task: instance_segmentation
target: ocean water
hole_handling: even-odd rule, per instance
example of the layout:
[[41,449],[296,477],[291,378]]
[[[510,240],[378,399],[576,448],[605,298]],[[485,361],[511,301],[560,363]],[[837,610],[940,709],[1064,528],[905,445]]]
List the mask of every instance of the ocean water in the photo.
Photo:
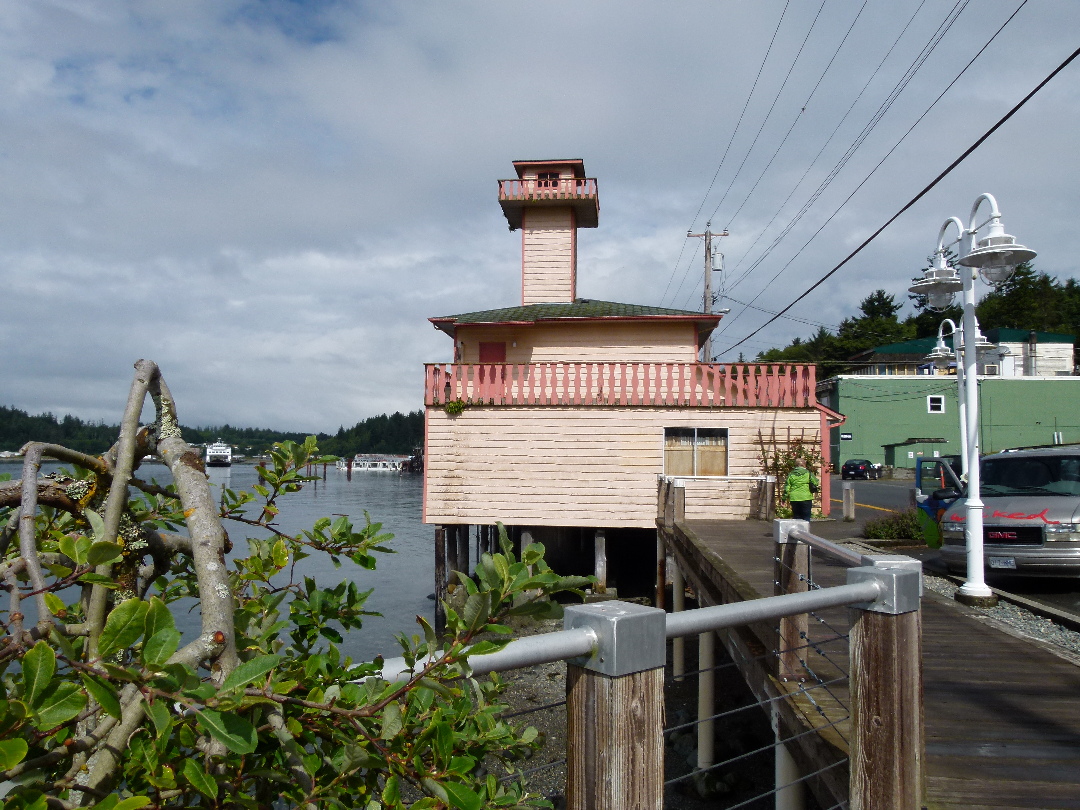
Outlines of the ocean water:
[[[297,565],[297,577],[310,576],[320,583],[330,585],[352,578],[361,590],[375,589],[365,607],[382,615],[365,618],[363,627],[346,635],[341,649],[355,660],[369,660],[380,654],[390,658],[402,654],[395,638],[398,633],[422,633],[415,620],[418,614],[434,622],[434,602],[427,597],[434,591],[434,527],[421,524],[422,479],[420,475],[355,471],[349,481],[345,473],[329,465],[322,480],[323,468],[318,469],[319,480],[308,483],[302,491],[284,496],[278,501],[280,512],[276,522],[279,529],[292,534],[311,527],[318,518],[348,515],[355,526],[363,526],[365,509],[374,523],[382,523],[382,531],[395,535],[386,545],[396,553],[377,555],[377,569],[368,571],[343,558],[337,569],[324,554],[315,554]],[[221,488],[248,489],[257,482],[258,468],[247,463],[225,468],[208,468],[208,478],[216,497]],[[269,534],[228,520],[225,525],[237,551],[245,550],[244,537],[266,538]],[[166,484],[172,480],[168,468],[153,463],[139,468],[137,477]],[[177,617],[178,628],[186,634],[197,631],[198,615],[183,613]],[[3,471],[18,477],[22,468],[5,465]],[[51,472],[61,465],[45,464],[42,472]]]

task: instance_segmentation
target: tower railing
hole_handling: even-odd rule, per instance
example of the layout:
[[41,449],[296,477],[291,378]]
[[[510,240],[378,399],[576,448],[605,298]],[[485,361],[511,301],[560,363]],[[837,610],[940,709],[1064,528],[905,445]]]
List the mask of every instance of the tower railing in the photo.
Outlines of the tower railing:
[[541,179],[535,178],[499,180],[499,200],[538,200],[595,198],[598,193],[596,178],[559,177],[561,178]]

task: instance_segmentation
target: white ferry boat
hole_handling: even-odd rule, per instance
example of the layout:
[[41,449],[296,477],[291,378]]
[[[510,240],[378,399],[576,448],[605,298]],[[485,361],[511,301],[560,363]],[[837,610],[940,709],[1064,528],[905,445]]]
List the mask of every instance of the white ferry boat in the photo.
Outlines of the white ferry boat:
[[231,446],[219,440],[206,446],[205,465],[208,467],[228,467],[232,465],[232,450]]
[[408,456],[373,454],[356,454],[352,459],[342,458],[336,462],[337,469],[344,471],[350,470],[355,471],[401,472],[403,463],[408,460]]

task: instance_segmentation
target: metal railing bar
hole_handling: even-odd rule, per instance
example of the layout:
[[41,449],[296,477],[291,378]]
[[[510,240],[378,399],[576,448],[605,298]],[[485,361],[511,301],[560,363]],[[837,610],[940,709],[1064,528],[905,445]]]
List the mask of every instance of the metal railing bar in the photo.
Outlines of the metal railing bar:
[[815,591],[779,595],[680,612],[667,615],[666,635],[669,639],[738,626],[826,608],[865,602],[873,602],[881,595],[882,586],[878,581],[866,580]]
[[800,529],[792,529],[789,533],[789,537],[805,543],[813,549],[820,551],[850,567],[873,566],[873,561],[870,557]]
[[[570,630],[564,630],[522,638],[509,642],[502,650],[482,655],[469,656],[468,663],[472,675],[480,675],[545,664],[591,654],[596,650],[598,643],[597,636],[591,628],[581,627]],[[407,681],[413,676],[413,669],[409,668],[403,657],[384,660],[382,679],[393,682]],[[437,660],[438,656],[416,661],[415,667],[419,668],[433,660]]]

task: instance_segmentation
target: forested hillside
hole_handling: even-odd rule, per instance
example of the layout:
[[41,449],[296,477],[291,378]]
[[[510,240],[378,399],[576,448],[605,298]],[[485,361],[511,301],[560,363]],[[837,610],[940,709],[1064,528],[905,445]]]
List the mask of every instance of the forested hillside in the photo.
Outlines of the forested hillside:
[[[0,406],[0,450],[16,451],[29,440],[60,444],[78,451],[94,454],[104,453],[116,440],[119,433],[119,426],[84,421],[69,414],[59,418],[50,413],[31,415],[14,407]],[[319,448],[325,453],[344,456],[359,453],[383,453],[408,454],[423,441],[423,411],[417,411],[406,415],[397,412],[368,418],[347,429],[342,426],[334,436],[318,433]],[[275,442],[286,440],[303,441],[307,434],[303,432],[286,432],[261,428],[239,428],[227,424],[219,427],[182,427],[184,439],[195,446],[219,439],[234,446],[243,455],[260,455]]]
[[[877,290],[861,302],[859,316],[844,319],[834,333],[822,325],[809,339],[796,338],[787,347],[761,352],[758,361],[777,362],[818,363],[820,368],[819,379],[852,369],[849,361],[856,353],[881,345],[937,335],[940,322],[948,317],[958,324],[963,316],[959,305],[940,312],[929,311],[923,297],[911,295],[917,313],[900,320],[897,315],[903,305],[883,290]],[[975,307],[981,329],[1011,328],[1080,336],[1080,283],[1071,278],[1062,283],[1044,273],[1036,273],[1029,264],[1020,266],[1010,279],[985,295]]]

